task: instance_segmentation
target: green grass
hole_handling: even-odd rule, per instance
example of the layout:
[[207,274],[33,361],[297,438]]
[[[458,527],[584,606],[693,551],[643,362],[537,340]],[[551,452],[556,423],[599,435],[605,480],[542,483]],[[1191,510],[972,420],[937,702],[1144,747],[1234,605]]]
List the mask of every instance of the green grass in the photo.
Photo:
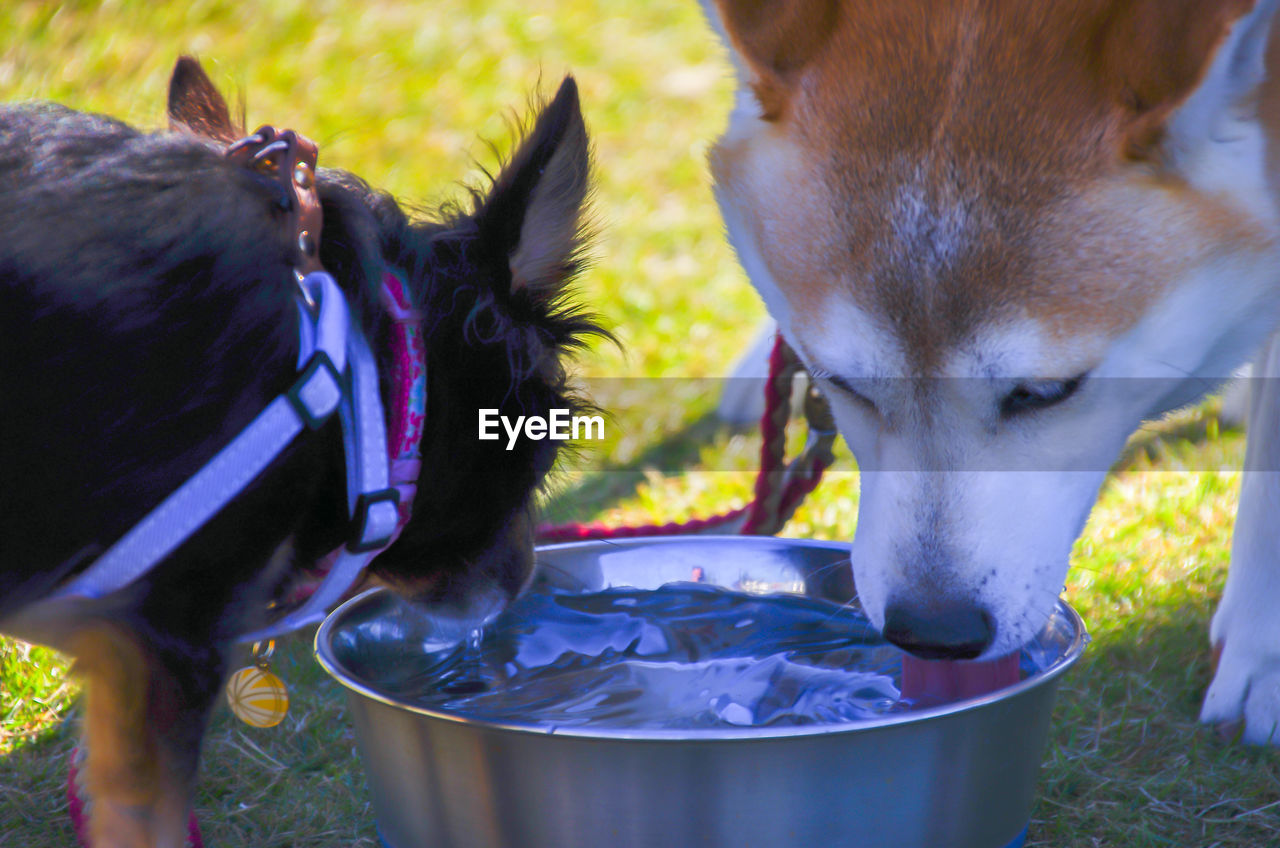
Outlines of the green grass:
[[[715,389],[692,379],[718,377],[750,339],[763,312],[724,242],[705,167],[705,150],[724,124],[731,96],[727,63],[691,0],[486,0],[421,3],[292,2],[147,4],[136,0],[69,4],[11,1],[0,5],[0,100],[47,98],[151,126],[161,124],[166,78],[176,54],[195,51],[227,93],[244,92],[250,126],[267,121],[296,127],[320,141],[322,163],[348,168],[401,196],[430,206],[453,196],[496,160],[481,138],[506,146],[510,125],[536,87],[548,94],[566,70],[578,77],[598,165],[596,265],[582,280],[582,295],[604,315],[624,344],[589,350],[579,368],[616,416],[610,442],[562,475],[548,504],[553,518],[651,521],[719,511],[748,497],[758,441],[709,421]],[[1279,846],[1280,754],[1226,743],[1193,721],[1209,677],[1206,627],[1225,574],[1239,474],[1187,469],[1240,467],[1242,435],[1217,431],[1211,405],[1142,434],[1107,486],[1076,551],[1067,596],[1085,617],[1095,641],[1062,686],[1029,839],[1033,846]],[[284,726],[264,732],[242,727],[220,707],[208,740],[196,804],[210,845],[376,845],[368,799],[340,692],[311,661],[307,634],[284,644],[277,667],[292,687],[293,708]],[[69,845],[62,782],[79,702],[64,661],[42,650],[0,640],[0,845]],[[857,477],[843,448],[835,471],[786,528],[787,535],[848,539],[856,522]]]

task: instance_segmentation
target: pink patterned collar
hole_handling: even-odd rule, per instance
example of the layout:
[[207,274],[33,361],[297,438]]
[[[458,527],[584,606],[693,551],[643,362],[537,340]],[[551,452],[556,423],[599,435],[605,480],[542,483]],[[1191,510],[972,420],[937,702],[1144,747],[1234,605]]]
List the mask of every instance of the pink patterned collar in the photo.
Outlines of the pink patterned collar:
[[400,492],[398,534],[409,520],[421,466],[420,444],[425,420],[427,377],[425,342],[422,332],[423,313],[413,308],[403,280],[394,273],[385,272],[382,279],[381,302],[395,324],[390,341],[392,394],[389,405],[388,451],[390,466],[390,484]]

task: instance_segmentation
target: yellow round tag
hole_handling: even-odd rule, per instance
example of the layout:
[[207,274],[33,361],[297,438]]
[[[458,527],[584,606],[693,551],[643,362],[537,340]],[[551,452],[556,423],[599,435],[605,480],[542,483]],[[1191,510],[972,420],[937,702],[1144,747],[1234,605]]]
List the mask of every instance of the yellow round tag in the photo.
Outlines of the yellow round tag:
[[250,666],[235,672],[230,678],[226,687],[226,694],[233,713],[244,722],[252,726],[262,728],[274,727],[282,721],[288,710],[289,702],[287,690],[282,680],[270,671],[258,666]]

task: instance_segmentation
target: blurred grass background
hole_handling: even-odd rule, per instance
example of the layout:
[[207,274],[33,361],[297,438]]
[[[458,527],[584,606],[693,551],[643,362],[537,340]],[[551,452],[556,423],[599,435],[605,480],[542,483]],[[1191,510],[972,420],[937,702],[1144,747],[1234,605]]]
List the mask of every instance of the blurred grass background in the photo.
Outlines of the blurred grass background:
[[[9,0],[0,5],[0,101],[50,99],[150,127],[161,127],[167,75],[179,53],[194,52],[232,101],[242,95],[250,127],[266,122],[297,128],[320,142],[322,164],[345,168],[425,209],[456,196],[498,160],[488,141],[504,152],[533,92],[550,93],[566,71],[577,76],[597,162],[595,266],[581,280],[582,297],[604,317],[623,345],[599,344],[578,365],[614,416],[610,440],[559,478],[549,504],[556,519],[648,522],[708,514],[739,504],[749,495],[757,440],[711,420],[720,377],[752,339],[763,311],[725,243],[705,168],[706,149],[725,124],[732,92],[728,62],[692,0],[520,0],[356,3],[349,0],[53,3]],[[1219,431],[1216,402],[1144,430],[1109,482],[1076,551],[1066,596],[1084,615],[1095,641],[1063,685],[1028,844],[1035,846],[1280,846],[1280,755],[1225,743],[1193,720],[1209,676],[1206,626],[1225,574],[1243,447],[1239,431]],[[197,806],[210,845],[377,845],[364,782],[338,689],[313,665],[305,633],[288,641],[276,668],[292,685],[293,709],[281,728],[262,732],[242,726],[220,708],[207,742]],[[40,648],[0,640],[0,845],[70,845],[62,786],[79,701],[64,658]],[[843,448],[835,471],[788,525],[785,535],[848,539],[856,520],[857,476]]]

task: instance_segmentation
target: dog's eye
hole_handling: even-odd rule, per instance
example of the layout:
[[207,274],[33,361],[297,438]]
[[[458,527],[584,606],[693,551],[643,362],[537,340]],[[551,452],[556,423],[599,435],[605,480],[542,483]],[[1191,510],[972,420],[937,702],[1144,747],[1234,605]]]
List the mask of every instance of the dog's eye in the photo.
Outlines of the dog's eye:
[[1004,418],[1010,418],[1023,414],[1048,408],[1065,401],[1077,391],[1085,379],[1085,374],[1065,380],[1038,380],[1022,383],[1017,386],[1000,401],[1000,415]]
[[827,381],[856,401],[871,411],[876,411],[875,403],[854,388],[850,381],[843,377],[828,372],[818,371],[813,374],[814,377]]

